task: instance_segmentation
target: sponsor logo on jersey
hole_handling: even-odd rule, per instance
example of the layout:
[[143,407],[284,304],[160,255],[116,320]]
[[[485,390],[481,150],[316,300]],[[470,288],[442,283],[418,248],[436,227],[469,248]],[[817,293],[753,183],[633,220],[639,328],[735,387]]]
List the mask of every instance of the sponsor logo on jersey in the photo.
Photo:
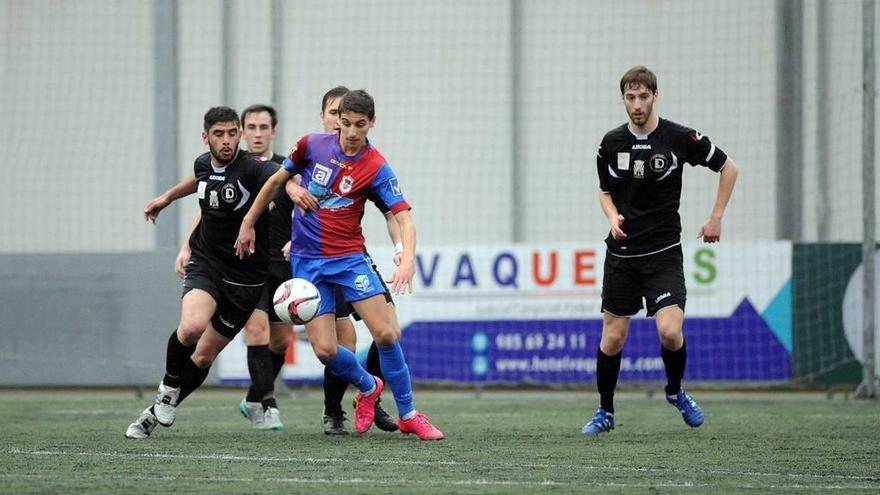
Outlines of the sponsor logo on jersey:
[[225,202],[229,204],[234,203],[237,196],[237,192],[235,186],[232,184],[224,184],[221,189],[221,194],[222,198]]
[[210,175],[208,180],[212,180],[225,181],[225,176],[219,175]]
[[389,181],[390,186],[392,194],[395,196],[402,196],[402,192],[398,182],[398,178],[394,178]]
[[644,160],[635,160],[633,163],[633,177],[639,179],[644,178]]
[[630,153],[626,152],[617,152],[617,170],[629,170],[630,166]]
[[343,162],[340,162],[334,158],[330,158],[330,163],[337,166],[341,169],[346,170],[351,170],[353,167]]
[[631,149],[636,150],[649,150],[651,149],[651,145],[649,144],[633,144]]
[[659,174],[664,172],[667,167],[667,161],[665,157],[661,154],[656,154],[651,157],[650,166],[652,171]]
[[312,180],[318,184],[322,186],[328,186],[330,179],[332,175],[332,170],[328,167],[318,163],[316,163],[312,176]]
[[199,181],[197,187],[197,193],[198,199],[204,199],[206,190],[207,183],[203,181]]
[[339,189],[344,195],[350,192],[354,183],[354,179],[350,176],[344,176],[341,180],[339,185]]
[[358,291],[362,292],[366,292],[370,290],[372,286],[369,277],[366,275],[359,275],[354,279],[354,284]]
[[212,189],[209,193],[209,207],[214,208],[219,208],[219,206],[218,191]]

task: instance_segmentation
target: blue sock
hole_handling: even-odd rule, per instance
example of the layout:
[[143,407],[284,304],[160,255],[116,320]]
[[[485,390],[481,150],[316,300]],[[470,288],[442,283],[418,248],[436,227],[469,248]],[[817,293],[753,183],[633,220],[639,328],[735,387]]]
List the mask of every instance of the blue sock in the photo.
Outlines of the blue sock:
[[366,393],[370,391],[375,387],[376,383],[372,376],[359,364],[354,353],[341,345],[337,345],[337,352],[335,357],[326,363],[333,374],[345,380],[358,388],[361,392]]
[[389,346],[378,345],[380,365],[385,378],[390,386],[398,409],[398,413],[401,418],[405,418],[415,411],[414,403],[411,384],[409,370],[404,358],[403,352],[399,342],[396,342]]

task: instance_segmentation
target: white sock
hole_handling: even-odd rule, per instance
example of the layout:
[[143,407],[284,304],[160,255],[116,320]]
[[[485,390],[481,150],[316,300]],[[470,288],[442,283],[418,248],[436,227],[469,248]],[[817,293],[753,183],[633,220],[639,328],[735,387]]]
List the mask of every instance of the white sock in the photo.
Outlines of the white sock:
[[408,420],[412,419],[416,414],[416,410],[413,410],[408,413],[402,416],[401,415],[401,419],[405,421]]

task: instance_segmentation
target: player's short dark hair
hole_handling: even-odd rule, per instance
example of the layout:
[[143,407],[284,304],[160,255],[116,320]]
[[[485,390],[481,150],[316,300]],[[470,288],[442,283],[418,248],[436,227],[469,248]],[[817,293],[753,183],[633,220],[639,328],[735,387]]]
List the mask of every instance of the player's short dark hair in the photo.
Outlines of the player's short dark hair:
[[208,131],[213,125],[223,122],[235,122],[240,128],[240,120],[236,111],[231,108],[224,106],[220,106],[216,107],[213,107],[208,110],[204,116],[204,131]]
[[348,92],[342,98],[340,102],[339,111],[340,115],[345,112],[353,112],[365,115],[371,120],[375,117],[375,107],[373,98],[366,91],[361,89]]
[[322,100],[321,111],[323,112],[326,108],[327,104],[332,100],[343,96],[350,91],[347,87],[343,86],[338,86],[331,89],[325,93]]
[[278,119],[277,118],[277,113],[274,107],[264,104],[255,104],[251,105],[244,109],[241,115],[242,124],[244,125],[246,121],[248,115],[252,113],[257,113],[266,112],[270,114],[271,120],[271,125],[273,129],[277,126]]
[[620,90],[622,95],[627,88],[643,86],[653,93],[656,93],[657,89],[657,80],[656,76],[651,70],[644,66],[639,65],[631,68],[623,75],[620,81]]

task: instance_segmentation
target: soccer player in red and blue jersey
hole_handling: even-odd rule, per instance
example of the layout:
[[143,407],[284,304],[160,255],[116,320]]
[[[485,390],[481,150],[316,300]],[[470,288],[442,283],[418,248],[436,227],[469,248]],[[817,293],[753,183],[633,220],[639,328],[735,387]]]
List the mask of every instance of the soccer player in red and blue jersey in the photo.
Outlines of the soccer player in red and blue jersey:
[[373,423],[375,402],[384,388],[382,380],[368,373],[357,360],[354,353],[337,343],[334,325],[335,298],[333,289],[338,286],[368,327],[378,347],[381,367],[393,393],[398,409],[400,431],[405,434],[413,433],[423,440],[441,440],[444,434],[431,424],[427,417],[415,409],[409,372],[399,341],[400,328],[386,304],[383,285],[365,254],[361,223],[367,198],[371,193],[380,198],[395,216],[401,228],[404,248],[402,258],[390,281],[392,292],[399,294],[410,291],[415,269],[415,228],[396,176],[379,151],[368,142],[367,135],[375,120],[374,100],[366,91],[356,90],[345,95],[340,103],[339,116],[340,129],[335,133],[308,134],[299,140],[282,167],[264,185],[244,219],[234,248],[240,257],[249,256],[255,249],[254,225],[273,197],[281,191],[291,175],[301,174],[303,186],[314,196],[308,209],[295,209],[291,241],[291,264],[294,277],[310,280],[321,293],[321,304],[316,317],[305,326],[316,356],[335,374],[358,388],[355,410],[355,428],[358,433],[365,433]]

